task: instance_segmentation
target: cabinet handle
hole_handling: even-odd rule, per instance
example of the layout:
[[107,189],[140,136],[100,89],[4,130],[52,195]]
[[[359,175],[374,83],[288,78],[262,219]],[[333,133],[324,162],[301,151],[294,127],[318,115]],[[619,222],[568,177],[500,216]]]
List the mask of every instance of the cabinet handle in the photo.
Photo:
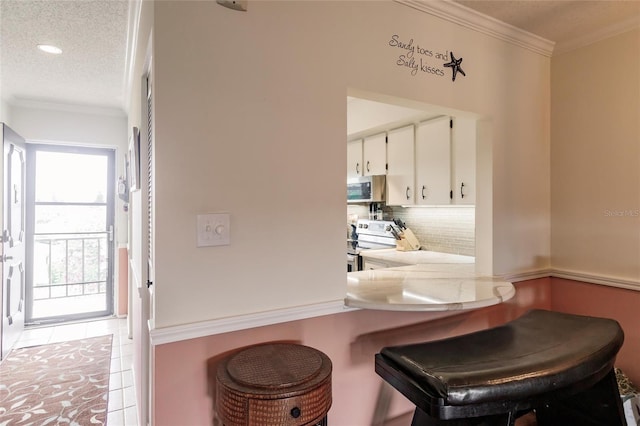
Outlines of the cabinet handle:
[[409,190],[410,192],[410,187],[408,186],[407,185],[406,192],[406,199],[408,200],[410,199]]
[[290,412],[291,416],[296,419],[300,417],[301,413],[301,409],[298,407],[294,407]]
[[464,186],[465,186],[463,182],[461,183],[460,192],[461,198],[464,198],[465,194],[464,196],[463,190]]
[[368,173],[370,171],[370,167],[369,166],[370,162],[368,161],[367,160],[366,169]]
[[359,174],[360,174],[359,167],[359,163],[356,163],[356,173]]
[[422,196],[423,201],[426,197],[425,194],[425,190],[426,188],[423,184],[421,194]]

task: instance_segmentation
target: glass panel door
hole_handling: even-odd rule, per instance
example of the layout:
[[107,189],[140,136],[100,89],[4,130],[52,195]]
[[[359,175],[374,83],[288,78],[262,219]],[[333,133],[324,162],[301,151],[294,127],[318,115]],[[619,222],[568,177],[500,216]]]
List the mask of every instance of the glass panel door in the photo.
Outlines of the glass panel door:
[[104,149],[51,146],[47,145],[28,145],[31,177],[28,181],[28,228],[30,265],[27,276],[27,323],[41,323],[95,317],[113,313],[113,287],[112,278],[114,203],[114,150]]

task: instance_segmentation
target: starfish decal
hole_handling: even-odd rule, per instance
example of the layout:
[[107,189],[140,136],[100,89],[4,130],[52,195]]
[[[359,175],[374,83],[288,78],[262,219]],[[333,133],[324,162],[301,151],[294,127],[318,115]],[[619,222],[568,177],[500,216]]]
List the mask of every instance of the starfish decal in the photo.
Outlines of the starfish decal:
[[449,63],[445,63],[443,67],[448,67],[452,68],[453,75],[452,76],[452,81],[455,81],[457,73],[459,72],[460,73],[464,76],[466,76],[465,72],[464,72],[460,66],[461,62],[462,62],[463,58],[456,59],[452,51],[451,54],[451,60]]

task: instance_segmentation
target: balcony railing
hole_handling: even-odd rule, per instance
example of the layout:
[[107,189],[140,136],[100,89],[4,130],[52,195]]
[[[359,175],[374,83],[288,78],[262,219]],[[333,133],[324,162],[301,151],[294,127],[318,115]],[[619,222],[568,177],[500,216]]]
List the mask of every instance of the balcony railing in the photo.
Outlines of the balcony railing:
[[108,234],[104,232],[95,233],[67,234],[41,234],[35,235],[33,271],[33,302],[41,300],[79,297],[84,296],[105,294],[107,287],[108,263]]

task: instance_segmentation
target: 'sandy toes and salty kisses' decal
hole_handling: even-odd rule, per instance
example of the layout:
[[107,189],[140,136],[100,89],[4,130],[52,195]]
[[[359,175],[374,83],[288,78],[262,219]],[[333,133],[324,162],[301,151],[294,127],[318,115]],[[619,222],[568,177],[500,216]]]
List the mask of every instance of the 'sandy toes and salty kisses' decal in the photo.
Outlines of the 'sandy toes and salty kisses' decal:
[[397,34],[393,34],[388,41],[388,45],[393,48],[398,50],[399,54],[396,60],[396,65],[407,69],[413,77],[421,73],[439,77],[444,77],[449,74],[444,69],[451,68],[452,82],[455,82],[458,75],[467,76],[461,65],[464,58],[455,56],[452,50],[438,50],[417,42],[412,38],[404,38]]

